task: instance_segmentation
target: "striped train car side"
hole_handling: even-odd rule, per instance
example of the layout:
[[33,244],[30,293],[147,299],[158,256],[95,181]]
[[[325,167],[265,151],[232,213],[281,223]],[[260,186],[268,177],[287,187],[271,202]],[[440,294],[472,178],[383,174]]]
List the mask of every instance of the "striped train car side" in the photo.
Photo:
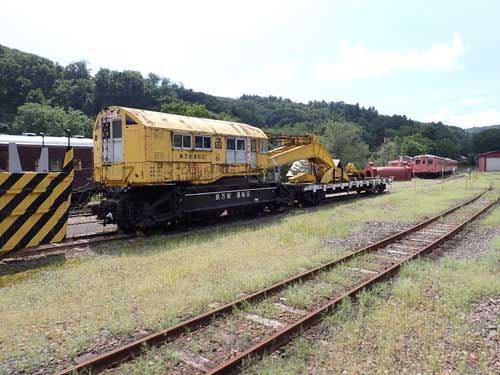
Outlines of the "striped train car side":
[[74,176],[73,157],[73,147],[67,147],[62,172],[50,172],[46,173],[28,172],[18,173],[0,172],[0,260],[25,248],[49,243],[60,242],[65,238],[67,229],[67,221],[71,199],[72,185]]

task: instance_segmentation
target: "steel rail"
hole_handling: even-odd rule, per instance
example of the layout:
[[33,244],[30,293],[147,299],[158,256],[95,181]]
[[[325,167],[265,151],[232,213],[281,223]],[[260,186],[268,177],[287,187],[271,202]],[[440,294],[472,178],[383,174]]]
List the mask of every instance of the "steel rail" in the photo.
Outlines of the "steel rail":
[[106,242],[134,238],[135,236],[113,232],[105,233],[99,233],[88,235],[84,235],[73,238],[71,241],[49,244],[33,248],[28,248],[23,250],[14,256],[14,258],[22,258],[35,255],[43,255],[69,249],[75,247]]
[[173,339],[188,331],[194,330],[209,324],[213,319],[230,313],[234,310],[248,303],[258,301],[278,292],[291,285],[305,281],[341,263],[368,252],[373,251],[397,241],[403,237],[467,205],[480,198],[488,189],[457,205],[435,216],[421,222],[405,230],[358,250],[285,280],[266,288],[204,313],[164,330],[149,335],[123,346],[88,359],[54,374],[60,375],[69,374],[84,370],[98,372],[141,354],[145,346],[157,345]]
[[415,253],[408,256],[399,261],[387,269],[376,275],[347,292],[305,316],[296,322],[290,324],[249,348],[235,357],[224,363],[206,372],[207,375],[226,374],[232,373],[240,368],[244,361],[250,358],[262,357],[266,354],[271,352],[286,344],[298,335],[320,322],[323,318],[324,314],[332,311],[343,300],[347,298],[353,298],[360,292],[368,288],[372,285],[389,277],[396,273],[403,264],[412,259],[422,255],[434,249],[463,229],[468,224],[492,206],[498,202],[498,199],[493,201],[465,220],[443,236],[422,248]]

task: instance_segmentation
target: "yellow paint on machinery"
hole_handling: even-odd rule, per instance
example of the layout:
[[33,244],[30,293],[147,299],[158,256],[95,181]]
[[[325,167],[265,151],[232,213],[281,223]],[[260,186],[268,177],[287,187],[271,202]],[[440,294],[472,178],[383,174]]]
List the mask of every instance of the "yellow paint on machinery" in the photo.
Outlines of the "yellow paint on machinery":
[[242,123],[206,119],[115,106],[104,109],[97,117],[93,131],[94,143],[94,179],[110,187],[142,186],[184,182],[192,184],[207,184],[212,183],[224,177],[260,176],[268,169],[288,164],[296,160],[307,159],[311,161],[314,169],[309,174],[290,178],[290,182],[317,182],[328,183],[339,180],[348,181],[349,177],[344,170],[336,165],[327,149],[313,135],[297,136],[281,136],[272,138],[279,147],[268,152],[268,136],[258,128]]
[[0,172],[0,260],[22,249],[48,243],[59,242],[66,238],[67,220],[71,198],[71,193],[73,178],[73,148],[68,148],[65,155],[63,171],[46,173],[28,172],[15,173],[5,172]]
[[262,174],[267,160],[267,136],[258,128],[244,124],[232,122],[196,118],[122,107],[111,107],[104,110],[98,115],[94,128],[94,179],[108,186],[151,185],[176,182],[188,182],[194,184],[208,184],[223,177],[240,176],[254,176]]

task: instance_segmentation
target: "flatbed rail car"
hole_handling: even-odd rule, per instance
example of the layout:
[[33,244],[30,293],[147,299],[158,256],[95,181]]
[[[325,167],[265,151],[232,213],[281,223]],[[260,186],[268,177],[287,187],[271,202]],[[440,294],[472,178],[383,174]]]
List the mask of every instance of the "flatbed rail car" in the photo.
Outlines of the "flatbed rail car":
[[[315,204],[330,194],[354,190],[359,191],[382,192],[389,181],[381,178],[367,179],[349,163],[344,169],[339,160],[334,160],[326,148],[313,135],[291,136],[280,136],[274,140],[278,147],[268,151],[269,136],[260,129],[243,123],[197,118],[115,106],[104,109],[98,116],[94,128],[94,179],[106,188],[106,196],[95,209],[99,218],[118,225],[123,231],[139,230],[166,225],[182,220],[198,220],[225,214],[252,213],[294,203]],[[311,169],[290,177],[288,183],[280,183],[277,179],[268,182],[267,172],[300,160],[308,160]]]

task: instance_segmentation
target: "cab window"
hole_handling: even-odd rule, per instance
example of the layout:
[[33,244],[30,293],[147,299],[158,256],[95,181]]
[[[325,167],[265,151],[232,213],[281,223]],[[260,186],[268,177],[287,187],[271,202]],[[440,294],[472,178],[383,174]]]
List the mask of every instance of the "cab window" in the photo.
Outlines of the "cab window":
[[430,165],[433,164],[433,160],[432,159],[428,159],[427,163]]
[[421,160],[416,160],[415,163],[417,164],[421,164]]

